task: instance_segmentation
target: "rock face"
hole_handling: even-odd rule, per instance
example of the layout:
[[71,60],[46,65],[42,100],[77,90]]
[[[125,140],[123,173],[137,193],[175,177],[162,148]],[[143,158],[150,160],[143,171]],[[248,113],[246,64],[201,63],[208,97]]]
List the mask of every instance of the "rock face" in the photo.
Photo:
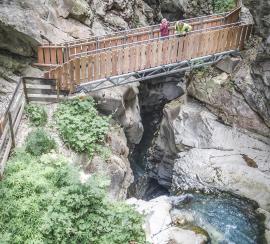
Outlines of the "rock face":
[[98,103],[98,108],[102,111],[109,114],[113,114],[113,117],[118,120],[118,121],[124,128],[129,143],[135,144],[139,143],[143,134],[143,126],[141,121],[140,110],[138,99],[138,88],[139,84],[133,83],[132,85],[128,85],[117,87],[110,89],[98,91],[91,94],[95,99]]
[[126,202],[131,205],[135,206],[136,210],[140,213],[145,215],[145,222],[143,227],[146,233],[146,237],[148,242],[155,244],[165,244],[169,243],[182,244],[189,244],[206,243],[207,239],[204,235],[196,233],[190,230],[184,229],[174,226],[173,219],[174,221],[174,214],[171,214],[172,207],[171,201],[169,197],[162,196],[152,200],[148,202],[142,200],[138,200],[134,198],[128,199]]
[[122,200],[126,199],[127,191],[128,188],[133,181],[133,175],[128,158],[129,151],[125,135],[121,128],[114,128],[107,136],[106,140],[110,151],[109,156],[105,158],[101,156],[95,156],[86,168],[86,173],[98,173],[107,176],[110,181],[109,189],[108,190],[110,198],[114,200]]
[[255,29],[256,33],[265,38],[266,40],[270,34],[270,14],[269,16],[270,10],[270,3],[269,1],[261,0],[244,0],[243,2],[245,6],[247,6],[250,10],[255,20],[255,23],[257,28]]
[[175,120],[178,115],[180,108],[181,103],[183,103],[183,99],[179,99],[179,100],[171,102],[172,103],[166,105],[163,110],[163,118],[160,125],[160,129],[157,137],[155,141],[153,146],[149,149],[147,161],[149,162],[147,166],[149,172],[149,176],[158,180],[159,184],[164,186],[170,189],[173,172],[174,162],[177,155],[177,149],[175,143],[175,137],[173,125],[173,121]]
[[166,77],[154,78],[142,83],[140,86],[140,103],[142,110],[146,112],[150,112],[158,110],[168,102],[173,100],[178,97],[183,95],[185,91],[185,80],[182,74],[173,74],[175,75],[170,75]]
[[270,96],[270,91],[268,86],[261,81],[253,80],[249,72],[247,72],[249,66],[240,64],[240,69],[234,76],[234,80],[229,74],[223,73],[218,73],[211,68],[207,69],[204,71],[199,71],[194,75],[192,80],[188,89],[189,94],[204,103],[209,110],[218,116],[218,118],[226,124],[245,129],[266,136],[270,136],[270,130],[268,126],[269,121],[269,104],[267,96]]
[[235,78],[236,84],[239,89],[252,109],[258,113],[269,127],[270,119],[269,115],[270,107],[270,72],[269,74],[270,66],[270,2],[262,0],[256,1],[252,0],[248,1],[243,0],[244,3],[249,9],[252,14],[255,21],[255,33],[261,37],[262,41],[257,50],[256,56],[250,65],[239,71]]
[[146,6],[141,0],[137,1],[133,0],[131,1],[124,0],[104,1],[92,0],[94,1],[78,0],[64,0],[40,1],[42,0],[8,1],[5,0],[0,3],[0,20],[1,34],[3,30],[7,35],[1,35],[1,40],[0,49],[7,49],[11,52],[25,56],[33,55],[33,48],[44,39],[53,42],[57,42],[79,38],[86,37],[92,34],[100,31],[92,27],[92,25],[97,26],[97,22],[101,23],[105,31],[111,31],[120,28],[127,28],[132,26],[135,22],[139,25],[148,24],[148,18],[151,23],[151,14],[145,10]]
[[147,2],[152,8],[154,11],[156,17],[157,15],[157,20],[160,20],[161,16],[162,16],[170,20],[180,20],[178,19],[193,17],[201,15],[206,15],[212,13],[213,9],[212,2],[208,0],[207,1],[199,0],[192,1],[184,0],[148,0],[144,1]]
[[[257,113],[268,127],[270,128],[270,59],[268,60],[256,61],[249,67],[245,66],[240,68],[238,72],[234,76],[235,83],[237,88],[242,95],[244,99],[251,109]],[[269,130],[266,134],[270,135]]]
[[[270,158],[270,139],[268,138],[227,126],[219,122],[218,118],[197,102],[191,101],[184,105],[176,102],[168,104],[164,111],[172,116],[164,116],[159,134],[156,140],[156,146],[162,148],[163,154],[174,155],[174,159],[164,161],[163,157],[151,161],[151,169],[153,176],[157,178],[162,185],[171,186],[173,190],[190,190],[199,189],[203,190],[220,189],[238,194],[257,201],[261,207],[269,211],[270,209],[270,170],[269,166]],[[152,155],[157,155],[155,151]],[[172,176],[172,184],[170,181]]]

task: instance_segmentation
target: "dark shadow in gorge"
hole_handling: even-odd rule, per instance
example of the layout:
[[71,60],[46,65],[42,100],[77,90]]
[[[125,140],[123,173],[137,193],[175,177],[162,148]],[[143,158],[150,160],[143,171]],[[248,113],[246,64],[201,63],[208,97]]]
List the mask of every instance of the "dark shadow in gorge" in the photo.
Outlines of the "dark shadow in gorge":
[[163,114],[163,108],[166,103],[182,95],[183,91],[179,86],[179,81],[183,78],[183,74],[176,74],[171,76],[160,78],[147,82],[141,82],[139,89],[139,101],[141,109],[141,116],[144,129],[144,133],[140,143],[132,149],[129,158],[134,176],[134,182],[130,187],[128,193],[128,197],[135,197],[140,199],[149,200],[156,197],[169,194],[168,190],[164,187],[158,184],[156,179],[149,177],[147,170],[147,157],[148,149],[151,148],[153,140],[159,129]]
[[144,129],[144,133],[141,142],[137,145],[135,147],[133,151],[130,155],[129,158],[131,166],[134,176],[134,182],[129,188],[128,193],[128,197],[135,197],[140,199],[149,200],[153,198],[157,197],[161,195],[167,195],[168,191],[167,189],[158,184],[157,180],[149,177],[146,170],[147,160],[147,150],[151,147],[155,134],[158,130],[159,126],[162,116],[162,110],[163,106],[158,110],[141,113]]

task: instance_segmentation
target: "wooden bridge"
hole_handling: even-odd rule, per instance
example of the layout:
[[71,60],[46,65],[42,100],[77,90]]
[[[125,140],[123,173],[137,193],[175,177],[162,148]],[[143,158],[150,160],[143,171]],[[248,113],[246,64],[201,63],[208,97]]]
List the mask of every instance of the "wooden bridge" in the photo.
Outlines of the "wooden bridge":
[[47,44],[43,45],[38,48],[38,63],[35,65],[49,69],[45,74],[45,78],[55,79],[59,91],[68,91],[73,92],[83,90],[88,92],[124,84],[136,81],[140,81],[181,71],[214,63],[224,56],[243,49],[244,43],[249,37],[253,26],[239,21],[240,17],[241,6],[228,13],[218,14],[184,20],[193,27],[193,30],[184,36],[178,36],[174,34],[174,22],[170,24],[170,33],[168,37],[160,37],[159,25],[150,26],[118,32],[108,35],[55,44]]

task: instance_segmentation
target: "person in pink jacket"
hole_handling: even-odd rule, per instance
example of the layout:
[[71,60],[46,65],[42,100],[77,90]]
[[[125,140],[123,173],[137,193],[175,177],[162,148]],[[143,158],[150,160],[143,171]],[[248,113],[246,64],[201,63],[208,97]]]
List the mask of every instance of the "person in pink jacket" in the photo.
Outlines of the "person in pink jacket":
[[164,37],[169,35],[169,23],[165,17],[164,20],[163,18],[160,25],[160,29],[161,37]]

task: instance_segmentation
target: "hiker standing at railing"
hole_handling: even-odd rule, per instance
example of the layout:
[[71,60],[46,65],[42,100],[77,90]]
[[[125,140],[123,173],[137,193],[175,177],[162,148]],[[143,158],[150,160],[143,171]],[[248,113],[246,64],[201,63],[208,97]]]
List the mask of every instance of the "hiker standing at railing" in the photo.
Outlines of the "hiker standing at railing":
[[169,23],[165,17],[164,20],[163,18],[160,25],[160,29],[161,37],[165,37],[169,35]]
[[188,24],[181,21],[177,21],[175,25],[175,34],[179,36],[185,35],[186,34],[192,30],[192,26]]

